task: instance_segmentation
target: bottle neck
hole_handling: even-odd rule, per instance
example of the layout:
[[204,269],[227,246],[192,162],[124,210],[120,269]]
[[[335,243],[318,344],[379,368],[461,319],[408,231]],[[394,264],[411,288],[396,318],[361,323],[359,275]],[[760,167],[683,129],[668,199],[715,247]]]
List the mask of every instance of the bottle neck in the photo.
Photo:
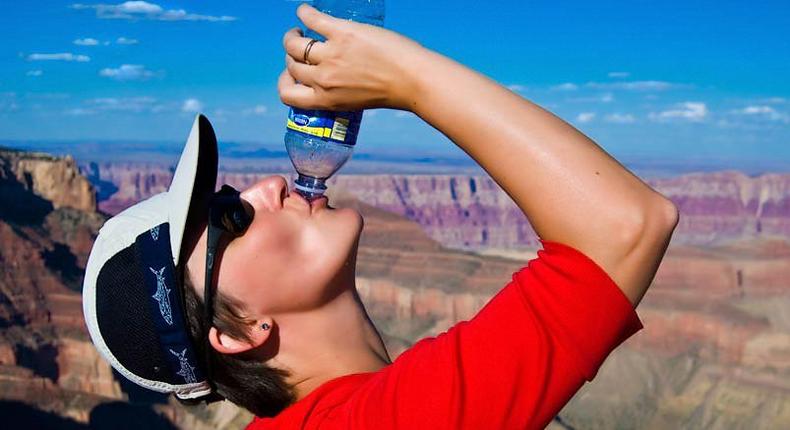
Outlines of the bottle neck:
[[309,201],[317,198],[323,196],[327,188],[324,179],[317,178],[310,176],[299,174],[298,178],[295,181],[295,190]]

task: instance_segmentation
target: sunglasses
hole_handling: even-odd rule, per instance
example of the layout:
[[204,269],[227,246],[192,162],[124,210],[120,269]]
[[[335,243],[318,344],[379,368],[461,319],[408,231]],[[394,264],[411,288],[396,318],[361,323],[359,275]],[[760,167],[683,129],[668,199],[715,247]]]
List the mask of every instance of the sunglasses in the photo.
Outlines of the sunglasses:
[[213,288],[214,269],[218,248],[222,237],[234,238],[243,235],[253,220],[254,210],[250,203],[242,199],[239,191],[226,184],[211,197],[208,212],[208,230],[204,288],[204,312],[206,333],[204,340],[206,371],[207,380],[212,384],[210,355],[211,347],[208,337],[208,330],[212,327],[214,314],[213,305],[215,288]]

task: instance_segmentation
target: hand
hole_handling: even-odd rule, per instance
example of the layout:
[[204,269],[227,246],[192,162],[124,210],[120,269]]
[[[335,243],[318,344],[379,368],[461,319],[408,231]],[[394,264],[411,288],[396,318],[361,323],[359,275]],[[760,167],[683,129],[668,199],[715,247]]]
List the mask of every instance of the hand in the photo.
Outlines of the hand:
[[305,49],[310,39],[303,36],[299,27],[286,32],[283,41],[286,52],[286,68],[280,76],[278,87],[281,100],[288,105],[305,109],[356,110],[372,108],[391,108],[410,111],[416,92],[412,69],[425,51],[419,44],[394,32],[374,26],[335,18],[303,3],[297,10],[298,17],[309,28],[324,36],[327,40],[323,42],[315,42],[308,55],[309,65],[303,62]]

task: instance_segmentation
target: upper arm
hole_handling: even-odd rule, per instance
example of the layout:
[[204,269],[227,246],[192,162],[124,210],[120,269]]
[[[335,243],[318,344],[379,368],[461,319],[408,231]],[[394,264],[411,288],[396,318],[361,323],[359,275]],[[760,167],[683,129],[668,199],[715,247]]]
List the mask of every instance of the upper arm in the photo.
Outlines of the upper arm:
[[569,244],[587,255],[606,272],[623,292],[635,308],[652,282],[669,244],[673,232],[679,220],[678,209],[671,200],[658,196],[644,209],[639,209],[638,216],[633,217],[640,221],[623,225],[620,232],[612,235],[612,240],[608,241],[587,241],[583,238]]

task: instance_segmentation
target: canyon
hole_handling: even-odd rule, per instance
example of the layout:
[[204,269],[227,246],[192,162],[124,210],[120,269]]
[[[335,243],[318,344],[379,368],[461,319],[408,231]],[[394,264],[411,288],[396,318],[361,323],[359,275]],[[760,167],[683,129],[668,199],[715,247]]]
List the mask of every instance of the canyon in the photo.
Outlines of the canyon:
[[[533,249],[539,246],[536,235],[525,216],[500,187],[489,176],[459,175],[341,175],[328,180],[330,192],[350,194],[364,203],[402,216],[419,224],[430,237],[447,247],[474,250],[506,250]],[[687,174],[669,178],[648,178],[644,180],[649,186],[673,200],[683,215],[673,237],[673,244],[713,246],[733,241],[757,238],[790,238],[790,174],[767,174],[751,177],[737,171],[718,172]],[[102,211],[112,214],[136,201],[165,190],[172,175],[172,166],[141,163],[91,163],[82,167],[91,182],[105,184],[118,190],[98,204]],[[220,171],[218,183],[227,183],[241,189],[246,188],[267,173]],[[289,178],[293,174],[274,171]]]
[[[681,212],[680,222],[654,283],[637,311],[645,327],[609,357],[593,382],[586,384],[560,414],[550,428],[601,429],[621,428],[790,429],[790,186],[790,174],[769,174],[751,177],[734,170],[645,180],[653,188],[674,200]],[[80,166],[72,159],[0,149],[0,350],[0,412],[25,407],[78,429],[110,416],[138,416],[151,428],[242,428],[250,415],[226,403],[186,408],[167,398],[146,399],[119,379],[89,343],[81,316],[79,294],[82,272],[93,238],[106,217],[167,188],[172,174],[172,166],[141,163],[93,163]],[[457,322],[469,319],[536,254],[539,245],[527,219],[489,177],[460,174],[454,175],[340,175],[329,182],[332,206],[356,208],[366,219],[357,262],[357,288],[369,314],[382,334],[392,360],[420,338],[437,335]],[[218,181],[243,188],[257,180],[263,174],[223,170]]]

